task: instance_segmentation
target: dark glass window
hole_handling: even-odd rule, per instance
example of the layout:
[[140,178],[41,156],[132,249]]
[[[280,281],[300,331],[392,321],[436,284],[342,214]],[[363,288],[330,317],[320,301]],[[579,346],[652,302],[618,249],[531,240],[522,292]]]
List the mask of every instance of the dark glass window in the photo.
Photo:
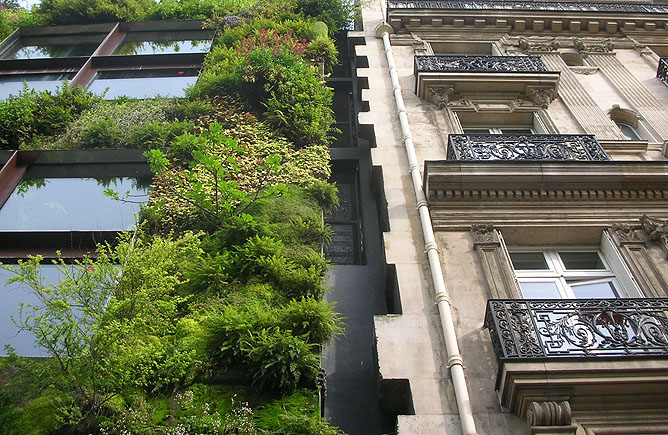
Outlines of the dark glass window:
[[125,39],[116,49],[113,54],[116,55],[140,55],[163,54],[190,53],[207,53],[210,49],[212,40],[174,40],[152,41],[134,41]]
[[176,68],[169,69],[158,69],[99,71],[89,87],[89,91],[100,94],[109,88],[104,98],[111,99],[121,96],[126,96],[136,98],[152,98],[157,96],[174,97],[183,97],[185,88],[194,84],[197,80],[198,70],[193,68],[180,69]]
[[[140,209],[139,203],[147,201],[148,181],[129,177],[119,177],[106,179],[86,178],[35,178],[22,181],[9,197],[0,211],[0,231],[111,231],[131,229],[135,223],[135,215]],[[108,187],[124,197],[128,193],[128,201],[119,201],[105,195],[104,192]]]
[[51,44],[29,45],[20,45],[16,51],[6,56],[5,59],[29,59],[52,58],[90,56],[95,50],[99,44],[97,43],[80,43],[78,44]]
[[605,270],[606,268],[597,252],[559,252],[559,255],[564,265],[566,270]]
[[542,252],[511,252],[510,256],[514,269],[519,270],[547,270],[549,267]]
[[5,99],[12,95],[16,96],[23,89],[25,81],[30,89],[34,89],[38,91],[45,91],[43,90],[55,91],[66,80],[71,80],[76,73],[73,72],[57,73],[25,74],[6,75],[0,77],[0,99]]

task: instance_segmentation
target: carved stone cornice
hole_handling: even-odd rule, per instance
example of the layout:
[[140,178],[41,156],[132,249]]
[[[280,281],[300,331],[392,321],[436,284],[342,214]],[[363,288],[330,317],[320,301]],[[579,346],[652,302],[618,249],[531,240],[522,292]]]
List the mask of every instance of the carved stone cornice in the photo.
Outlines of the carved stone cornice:
[[527,410],[527,420],[531,426],[567,426],[571,425],[572,416],[570,405],[568,401],[561,401],[559,402],[550,401],[546,402],[531,402]]
[[601,54],[610,53],[615,48],[615,44],[610,38],[603,40],[586,40],[575,38],[573,43],[575,48],[579,53],[586,54]]
[[668,257],[668,223],[667,221],[649,217],[649,216],[644,213],[640,219],[642,228],[646,233],[651,241],[652,241],[659,245]]

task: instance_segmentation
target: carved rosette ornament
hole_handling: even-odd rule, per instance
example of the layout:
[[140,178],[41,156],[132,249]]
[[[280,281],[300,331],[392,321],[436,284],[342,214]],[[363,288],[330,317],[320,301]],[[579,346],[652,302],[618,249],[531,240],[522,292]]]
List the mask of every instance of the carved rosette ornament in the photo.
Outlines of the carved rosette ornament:
[[531,426],[570,426],[572,417],[570,405],[568,401],[562,401],[560,402],[531,402],[527,411],[527,420]]
[[429,95],[428,99],[433,103],[440,109],[444,108],[449,104],[450,98],[454,93],[455,90],[453,86],[436,86],[429,88]]
[[487,224],[475,224],[471,225],[471,232],[473,233],[474,243],[475,245],[484,244],[501,244],[498,235],[494,228],[494,224]]
[[650,240],[658,244],[668,257],[668,224],[666,221],[649,217],[645,213],[640,219],[642,228],[646,233]]

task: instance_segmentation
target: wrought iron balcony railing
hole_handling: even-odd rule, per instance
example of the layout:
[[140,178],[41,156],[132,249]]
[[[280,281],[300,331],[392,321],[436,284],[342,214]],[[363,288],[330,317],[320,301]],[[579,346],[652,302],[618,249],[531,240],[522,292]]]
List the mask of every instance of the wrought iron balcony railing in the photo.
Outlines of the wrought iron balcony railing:
[[388,10],[413,9],[436,9],[459,10],[515,10],[538,11],[571,12],[581,13],[588,12],[646,13],[660,14],[668,12],[668,4],[654,4],[582,2],[534,1],[478,0],[448,0],[432,1],[410,0],[388,0]]
[[664,57],[660,58],[658,67],[657,72],[657,76],[662,82],[668,86],[668,58]]
[[491,161],[495,160],[506,161],[512,160],[535,161],[607,161],[611,159],[593,135],[561,135],[543,134],[525,135],[503,134],[475,134],[471,135],[451,134],[448,141],[447,160],[470,161]]
[[485,326],[489,329],[495,353],[500,360],[578,357],[615,357],[668,356],[668,299],[647,299],[506,300],[489,300],[485,317]]
[[547,68],[539,56],[415,56],[415,71],[418,72],[548,72]]

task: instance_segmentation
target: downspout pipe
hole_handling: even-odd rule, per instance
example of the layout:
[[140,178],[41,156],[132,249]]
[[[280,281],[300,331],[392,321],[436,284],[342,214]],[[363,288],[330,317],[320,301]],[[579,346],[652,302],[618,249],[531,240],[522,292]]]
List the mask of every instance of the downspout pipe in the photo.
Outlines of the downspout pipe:
[[448,357],[448,366],[453,384],[463,435],[473,435],[477,434],[465,377],[463,363],[458,344],[451,308],[450,300],[446,290],[439,256],[426,198],[423,189],[422,180],[407,115],[389,36],[394,30],[386,23],[382,23],[376,29],[376,37],[382,38],[402,133],[419,214],[421,222],[425,245],[425,251],[427,255],[435,292],[435,299],[438,309]]

